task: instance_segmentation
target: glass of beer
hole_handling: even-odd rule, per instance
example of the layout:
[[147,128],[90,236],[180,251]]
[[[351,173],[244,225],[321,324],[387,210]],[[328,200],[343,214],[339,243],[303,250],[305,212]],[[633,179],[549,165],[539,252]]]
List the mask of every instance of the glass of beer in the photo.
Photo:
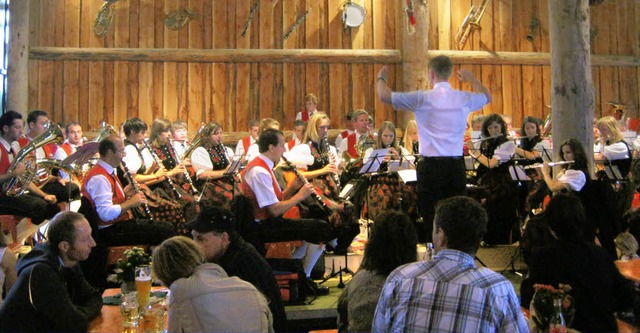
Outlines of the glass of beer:
[[150,293],[151,287],[151,269],[149,265],[135,266],[135,283],[137,292],[137,296],[138,302],[140,309],[145,309],[149,304]]

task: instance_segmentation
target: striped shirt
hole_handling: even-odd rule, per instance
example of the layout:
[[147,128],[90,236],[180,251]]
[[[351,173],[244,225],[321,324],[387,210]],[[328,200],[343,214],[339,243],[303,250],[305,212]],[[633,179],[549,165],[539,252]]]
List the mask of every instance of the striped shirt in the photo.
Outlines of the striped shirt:
[[449,249],[444,249],[434,256],[434,260],[412,263],[400,267],[390,274],[380,296],[374,317],[372,332],[529,332],[527,321],[521,311],[518,299],[511,283],[502,276],[486,268],[479,268],[475,265],[473,257],[465,253]]

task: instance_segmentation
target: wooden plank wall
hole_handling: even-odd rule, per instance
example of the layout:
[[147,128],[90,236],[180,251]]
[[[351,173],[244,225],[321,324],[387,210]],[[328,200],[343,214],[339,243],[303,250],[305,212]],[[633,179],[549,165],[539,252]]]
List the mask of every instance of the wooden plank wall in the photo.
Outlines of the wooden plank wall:
[[[291,129],[295,115],[302,107],[305,93],[315,93],[319,98],[319,109],[330,113],[333,128],[343,128],[346,122],[344,116],[349,110],[364,108],[374,114],[376,124],[399,119],[391,108],[380,103],[375,94],[374,78],[381,64],[305,63],[197,63],[98,61],[48,61],[31,59],[29,66],[30,109],[48,110],[56,121],[78,120],[88,130],[95,129],[101,120],[117,125],[129,117],[137,116],[148,122],[159,117],[186,119],[193,131],[203,122],[214,120],[222,123],[227,131],[245,131],[248,120],[269,117],[279,120],[285,129]],[[341,21],[341,0],[280,0],[272,7],[273,0],[262,0],[245,37],[241,36],[255,0],[129,0],[116,2],[114,20],[106,36],[98,37],[92,31],[94,18],[103,2],[96,0],[31,0],[31,46],[129,48],[249,49],[401,49],[401,29],[406,29],[405,1],[356,0],[367,9],[366,21],[362,26],[345,34]],[[464,50],[523,52],[549,52],[548,6],[546,1],[490,0],[482,21],[483,29],[472,34]],[[491,89],[495,100],[481,112],[510,114],[516,127],[526,115],[544,117],[549,113],[551,78],[549,66],[511,65],[466,65]],[[629,55],[640,56],[640,0],[607,0],[602,4],[591,8],[592,27],[597,33],[593,40],[593,54]],[[634,67],[593,67],[593,75],[596,94],[596,115],[609,114],[608,100],[636,106],[628,114],[638,117],[640,68]],[[478,6],[483,0],[429,0],[430,21],[429,50],[456,50],[454,37],[471,5]],[[172,31],[164,25],[164,13],[187,8],[201,16],[178,31]],[[532,16],[540,19],[540,26],[532,43],[525,39]],[[282,37],[309,7],[308,17],[286,41]],[[458,89],[461,85],[453,78],[452,85]],[[418,9],[421,1],[413,0]]]

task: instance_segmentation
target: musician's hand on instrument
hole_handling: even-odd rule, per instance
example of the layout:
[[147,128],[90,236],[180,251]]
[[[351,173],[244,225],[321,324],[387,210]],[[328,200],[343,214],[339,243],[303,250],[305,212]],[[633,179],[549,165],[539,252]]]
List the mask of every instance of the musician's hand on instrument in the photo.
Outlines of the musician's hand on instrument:
[[26,170],[26,167],[24,163],[20,162],[18,162],[15,167],[13,171],[13,173],[15,176],[19,176],[23,174]]
[[45,194],[43,197],[44,200],[48,202],[53,204],[57,202],[55,195],[51,194]]
[[180,164],[179,164],[169,172],[169,176],[174,176],[178,174],[183,174],[185,171],[186,173],[186,168],[184,165]]
[[314,193],[315,191],[315,189],[313,185],[309,183],[308,183],[303,186],[302,186],[298,192],[303,198],[303,199],[308,197]]
[[337,173],[338,171],[337,167],[332,163],[330,163],[323,167],[323,170],[324,174],[330,174]]
[[71,179],[68,179],[60,177],[56,177],[58,182],[59,183],[64,186],[71,181],[69,180]]
[[130,199],[129,199],[133,205],[135,207],[146,204],[147,202],[145,195],[141,192],[133,194]]
[[136,192],[134,187],[130,184],[126,186],[125,186],[123,190],[126,196],[129,197],[133,196]]
[[539,169],[542,174],[541,176],[544,177],[544,175],[549,175],[550,169],[550,167],[547,162],[544,162],[541,166],[541,168]]

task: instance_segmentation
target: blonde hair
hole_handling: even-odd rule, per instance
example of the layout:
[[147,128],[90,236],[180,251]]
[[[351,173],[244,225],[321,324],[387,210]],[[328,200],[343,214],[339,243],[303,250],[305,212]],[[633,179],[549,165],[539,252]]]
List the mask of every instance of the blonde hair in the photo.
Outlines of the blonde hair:
[[630,257],[630,258],[636,255],[639,246],[637,241],[631,233],[627,232],[621,232],[614,240],[616,247],[620,252],[622,256]]
[[279,129],[280,124],[276,119],[270,118],[265,118],[260,121],[260,128],[259,133],[261,133],[265,131],[267,129],[272,128],[276,125]]
[[410,135],[410,132],[415,130],[416,134],[418,131],[417,122],[414,120],[410,120],[407,124],[405,129],[404,136],[404,148],[406,148],[410,153],[411,154],[418,154],[418,152],[414,152],[413,149],[413,145],[414,141],[412,139]]
[[597,126],[604,125],[608,127],[610,131],[609,137],[607,139],[608,143],[613,144],[611,143],[616,143],[622,141],[624,137],[618,126],[618,121],[612,116],[606,116],[601,118],[597,122]]
[[202,248],[190,238],[183,236],[174,236],[161,243],[153,252],[152,258],[153,266],[153,270],[155,274],[166,286],[170,286],[172,283],[181,278],[186,278],[192,275],[196,267],[206,262]]
[[378,130],[378,135],[376,144],[378,148],[383,148],[384,146],[382,140],[382,135],[385,130],[391,131],[393,134],[393,140],[391,143],[390,147],[391,147],[395,148],[398,153],[401,153],[399,145],[397,140],[396,131],[395,125],[392,122],[388,121],[384,121],[380,126]]
[[330,120],[326,113],[322,112],[317,112],[313,114],[308,123],[303,140],[303,142],[313,141],[314,142],[318,142],[320,138],[317,129],[319,123],[324,120]]
[[318,99],[316,95],[312,93],[310,93],[305,96],[305,102],[308,101],[313,101],[315,105],[316,104],[318,103]]

